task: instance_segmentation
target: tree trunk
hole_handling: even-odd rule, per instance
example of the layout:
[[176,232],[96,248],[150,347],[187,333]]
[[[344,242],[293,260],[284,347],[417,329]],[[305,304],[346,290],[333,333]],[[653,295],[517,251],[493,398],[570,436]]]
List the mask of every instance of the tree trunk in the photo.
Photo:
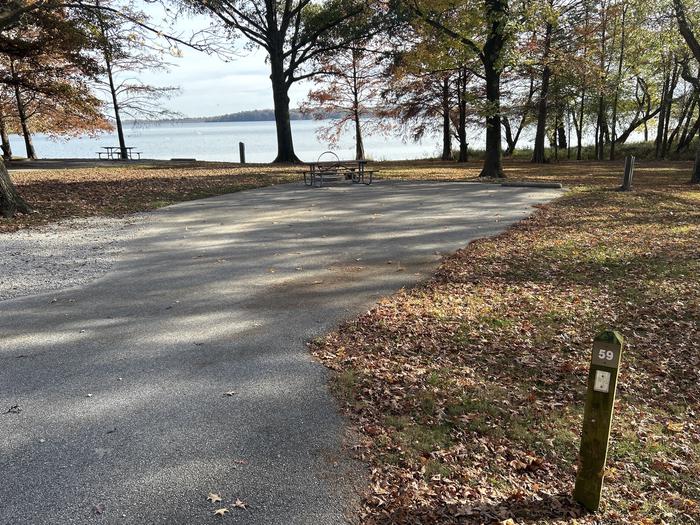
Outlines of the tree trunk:
[[457,84],[458,88],[458,118],[457,131],[459,142],[459,150],[458,163],[464,163],[468,162],[468,148],[466,132],[466,123],[467,103],[466,98],[467,76],[466,68],[462,68],[460,71]]
[[677,151],[679,152],[684,149],[688,149],[691,145],[692,142],[696,135],[700,130],[700,113],[695,122],[689,130],[684,140],[683,145],[679,144]]
[[671,80],[667,94],[666,114],[662,136],[661,153],[662,158],[666,158],[670,146],[669,141],[669,137],[670,123],[672,115],[673,98],[673,94],[677,85],[678,79],[679,68],[678,64],[675,64],[671,78]]
[[567,149],[568,145],[566,129],[562,120],[559,121],[557,129],[557,136],[558,148],[563,150]]
[[360,119],[359,111],[355,110],[354,115],[355,131],[356,153],[356,160],[365,160],[365,153],[362,134]]
[[506,117],[502,117],[502,123],[503,129],[505,133],[505,137],[507,145],[507,147],[504,153],[504,157],[509,157],[513,152],[515,148],[515,142],[512,135],[512,130],[509,119]]
[[280,44],[279,49],[275,52],[270,53],[271,76],[270,77],[272,84],[277,143],[277,155],[273,163],[296,163],[300,162],[294,151],[291,126],[289,105],[290,103],[288,92],[289,87],[285,79],[282,49]]
[[596,121],[595,153],[596,160],[602,160],[604,156],[604,140],[603,123],[605,107],[604,106],[604,98],[602,94],[600,94],[599,97],[597,114]]
[[36,160],[37,158],[28,124],[28,118],[26,114],[26,110],[21,96],[21,92],[19,84],[19,79],[13,62],[10,62],[11,72],[13,79],[16,103],[26,150],[26,155],[28,159]]
[[441,159],[444,160],[452,160],[452,139],[451,132],[450,109],[450,102],[449,79],[447,76],[443,79],[442,92],[442,105],[443,127],[442,131],[443,135],[443,147]]
[[490,114],[486,120],[486,148],[484,164],[479,177],[494,178],[504,178],[502,162],[501,128],[500,107],[500,72],[493,67],[486,67],[486,86],[487,100],[494,109],[495,114]]
[[3,160],[0,160],[0,215],[6,218],[11,218],[17,213],[30,213],[33,211],[22,198],[17,191],[6,168]]
[[549,87],[551,75],[551,70],[548,61],[551,46],[552,24],[547,22],[544,42],[543,63],[544,65],[542,75],[540,94],[538,104],[538,115],[536,133],[532,161],[534,163],[546,163],[545,146],[546,128],[547,118]]
[[491,21],[489,33],[485,43],[482,58],[484,69],[486,85],[486,94],[489,110],[486,120],[486,149],[484,163],[480,176],[486,178],[504,178],[502,161],[501,124],[500,86],[503,58],[502,53],[506,38],[505,29],[506,20],[508,15],[508,0],[486,0],[487,14],[487,19]]
[[111,65],[108,64],[108,76],[114,112],[120,151],[120,157],[123,161],[128,159],[128,152],[125,140],[122,121],[120,115],[120,109],[115,86],[111,69]]
[[22,132],[26,151],[26,155],[28,159],[36,160],[37,158],[30,130],[28,124],[28,119],[26,115],[26,111],[22,101],[19,86],[15,85],[15,92]]
[[[120,158],[123,160],[128,160],[128,153],[120,113],[120,106],[116,87],[114,82],[112,60],[112,50],[102,12],[99,9],[97,10],[103,44],[103,56],[105,61],[106,69],[114,113],[120,151]],[[99,1],[95,3],[99,8]]]
[[4,116],[0,114],[0,146],[2,150],[2,158],[8,161],[12,159],[12,151],[10,142],[5,123]]
[[636,117],[620,135],[615,139],[614,143],[619,145],[624,144],[629,137],[640,125],[644,124],[645,130],[645,143],[647,140],[647,130],[646,126],[648,121],[656,116],[659,112],[659,107],[656,110],[645,115],[640,119]]
[[362,134],[360,111],[360,101],[359,97],[360,89],[358,83],[358,75],[359,77],[358,66],[359,55],[357,48],[351,49],[352,55],[352,73],[353,117],[355,128],[355,140],[356,152],[355,156],[356,160],[365,160],[365,153]]
[[691,176],[691,184],[700,184],[700,143],[698,146],[692,175]]
[[[605,108],[604,87],[601,87],[599,92],[598,109],[596,123],[595,146],[595,156],[596,160],[603,160],[604,156],[604,144]],[[600,33],[601,40],[600,69],[601,73],[606,72],[601,76],[601,80],[607,81],[607,75],[610,69],[605,66],[608,32],[608,17],[605,3],[602,7],[603,18]]]
[[677,152],[680,152],[686,143],[687,139],[689,135],[690,127],[694,116],[698,98],[698,93],[693,93],[691,96],[690,106],[685,116],[685,120],[678,142],[676,149]]
[[[581,92],[580,111],[578,125],[575,125],[577,134],[577,151],[576,160],[582,160],[582,143],[585,107],[586,91],[587,85],[584,78],[582,85]],[[589,2],[584,2],[585,10],[584,35],[588,35],[589,21],[590,16],[589,7]],[[584,38],[583,56],[587,56],[588,48],[588,38]],[[575,111],[574,113],[574,119],[576,118]]]
[[620,88],[622,81],[622,74],[626,40],[626,19],[627,5],[623,3],[621,26],[621,38],[619,59],[618,64],[617,79],[613,103],[612,118],[612,132],[610,154],[610,160],[615,160],[615,146],[617,137],[616,133],[617,123],[618,107]]
[[670,72],[667,72],[665,76],[662,91],[660,106],[659,117],[655,142],[655,158],[660,159],[663,153],[662,145],[663,139],[663,132],[665,125],[664,121],[666,114],[667,92],[670,85]]

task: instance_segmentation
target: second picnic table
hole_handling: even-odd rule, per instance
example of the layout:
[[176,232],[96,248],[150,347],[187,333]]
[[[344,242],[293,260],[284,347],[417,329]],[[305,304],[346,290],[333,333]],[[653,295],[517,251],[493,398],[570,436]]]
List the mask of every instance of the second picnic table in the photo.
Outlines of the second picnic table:
[[341,180],[345,179],[357,184],[371,185],[374,171],[366,169],[367,160],[341,161],[334,152],[329,151],[321,154],[316,162],[308,164],[308,171],[304,171],[304,181],[307,186],[323,187],[324,182]]

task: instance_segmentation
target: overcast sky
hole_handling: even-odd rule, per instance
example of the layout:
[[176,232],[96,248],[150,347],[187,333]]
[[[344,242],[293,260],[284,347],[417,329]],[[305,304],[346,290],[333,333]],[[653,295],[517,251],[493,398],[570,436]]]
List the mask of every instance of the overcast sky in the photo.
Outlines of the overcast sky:
[[[273,107],[272,93],[269,75],[269,65],[265,63],[266,53],[261,50],[250,52],[226,62],[217,57],[183,47],[181,58],[169,58],[173,66],[169,72],[145,73],[141,75],[142,80],[155,85],[167,85],[179,87],[182,92],[163,104],[170,109],[191,117],[216,115],[254,109],[269,109]],[[178,20],[178,32],[186,33],[206,27],[210,22],[205,16]],[[296,107],[305,96],[308,89],[308,84],[292,87],[290,94],[292,108]],[[160,18],[151,6],[148,10],[154,15],[154,20]]]

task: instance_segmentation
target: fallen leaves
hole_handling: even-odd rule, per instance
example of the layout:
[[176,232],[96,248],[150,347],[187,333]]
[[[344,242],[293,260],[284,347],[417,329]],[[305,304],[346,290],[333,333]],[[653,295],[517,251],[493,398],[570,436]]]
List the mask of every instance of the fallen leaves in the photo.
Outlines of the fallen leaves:
[[[609,165],[587,164],[575,175],[577,183],[585,184],[494,239],[479,239],[444,261],[432,282],[380,302],[376,308],[311,345],[313,353],[335,372],[333,387],[361,434],[356,453],[373,467],[362,519],[363,523],[540,523],[544,524],[643,523],[652,512],[654,523],[681,524],[700,522],[700,419],[700,251],[700,191],[684,184],[688,172],[657,173],[645,167],[633,196],[606,190],[619,182],[609,174]],[[623,358],[604,494],[605,507],[598,515],[587,514],[571,499],[592,340],[598,331],[611,326],[620,330],[630,343]],[[542,169],[565,179],[569,165]],[[602,182],[584,172],[602,170]]]
[[37,169],[13,171],[10,164],[11,175],[21,194],[37,211],[33,214],[20,216],[10,221],[0,219],[0,233],[74,217],[99,216],[119,216],[135,212],[155,209],[169,204],[281,183],[301,180],[301,169],[293,167],[246,167],[220,163],[195,163],[189,166],[173,165],[159,161],[155,167],[142,164],[131,166],[45,170]]
[[[236,509],[248,510],[248,504],[244,501],[238,498],[236,498],[229,506]],[[207,501],[216,504],[216,503],[223,504],[223,499],[221,495],[217,493],[210,492],[207,497]],[[224,517],[226,514],[230,513],[228,506],[223,506],[213,511],[213,514],[220,517]]]

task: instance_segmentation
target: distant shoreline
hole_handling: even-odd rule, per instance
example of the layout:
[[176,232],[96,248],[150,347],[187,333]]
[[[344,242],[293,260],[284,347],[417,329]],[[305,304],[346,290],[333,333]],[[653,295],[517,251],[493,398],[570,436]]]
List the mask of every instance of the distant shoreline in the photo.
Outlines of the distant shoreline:
[[[275,121],[274,109],[265,109],[263,110],[252,110],[214,116],[204,117],[181,117],[165,119],[149,120],[142,120],[138,119],[125,121],[126,124],[131,125],[168,124],[196,123],[241,122],[258,122]],[[290,120],[315,120],[311,115],[298,109],[292,109],[290,112]],[[323,117],[330,119],[340,116],[329,112],[328,114]]]

